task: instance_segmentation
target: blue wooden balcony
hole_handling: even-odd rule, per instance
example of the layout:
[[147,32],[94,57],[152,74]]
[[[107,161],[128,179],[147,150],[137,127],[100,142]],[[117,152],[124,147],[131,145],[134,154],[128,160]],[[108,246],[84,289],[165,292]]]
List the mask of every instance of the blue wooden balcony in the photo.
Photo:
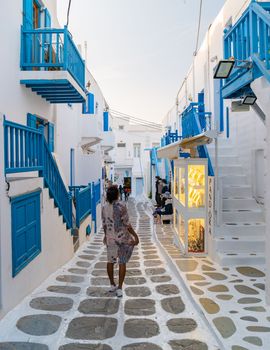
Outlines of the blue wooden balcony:
[[250,84],[256,79],[264,75],[270,83],[270,2],[257,2],[253,0],[250,5],[237,22],[231,27],[225,30],[224,41],[224,59],[234,58],[236,62],[235,66],[229,78],[225,80],[222,92],[223,98],[239,98],[251,92],[251,88]]
[[21,32],[21,62],[22,78],[20,82],[28,88],[30,88],[39,95],[51,103],[80,103],[84,102],[86,98],[85,91],[85,64],[79,52],[72,39],[72,38],[66,26],[64,29],[54,29],[50,28],[42,29],[33,29],[29,30],[22,27]]

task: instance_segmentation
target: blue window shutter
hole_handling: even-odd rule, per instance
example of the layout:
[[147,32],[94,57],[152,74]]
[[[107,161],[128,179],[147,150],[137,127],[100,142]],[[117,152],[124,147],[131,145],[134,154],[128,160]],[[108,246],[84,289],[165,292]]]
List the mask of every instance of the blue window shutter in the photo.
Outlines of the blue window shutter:
[[88,106],[89,114],[95,114],[95,101],[94,94],[90,93],[89,92],[88,99]]
[[50,123],[48,123],[48,145],[50,152],[54,152],[54,124]]
[[27,116],[27,126],[31,127],[32,128],[36,128],[37,117],[35,115],[28,113]]
[[109,112],[104,112],[103,115],[103,131],[107,132],[108,130],[109,132]]
[[40,213],[40,191],[36,191],[36,192],[14,198],[11,201],[12,234],[12,274],[14,278],[27,264],[29,264],[41,251],[41,236]]
[[23,25],[25,29],[33,29],[33,0],[23,0]]
[[95,99],[94,94],[90,93],[88,93],[87,98],[87,102],[83,103],[82,108],[82,113],[85,114],[95,114]]

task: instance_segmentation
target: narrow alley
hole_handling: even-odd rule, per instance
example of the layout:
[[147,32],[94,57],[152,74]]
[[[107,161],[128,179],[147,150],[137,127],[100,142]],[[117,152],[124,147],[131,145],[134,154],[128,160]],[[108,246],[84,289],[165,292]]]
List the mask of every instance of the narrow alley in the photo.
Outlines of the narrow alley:
[[140,237],[140,245],[135,250],[128,267],[123,299],[118,299],[108,292],[109,283],[105,269],[106,263],[106,254],[102,241],[103,236],[101,232],[93,237],[81,247],[74,258],[50,277],[36,290],[4,318],[0,323],[0,349],[43,350],[47,349],[76,350],[80,349],[91,350],[153,350],[168,349],[216,350],[220,348],[197,309],[190,300],[179,280],[164,259],[154,240],[152,220],[148,212],[148,202],[137,202],[131,199],[129,203],[129,213],[131,222],[136,229]]

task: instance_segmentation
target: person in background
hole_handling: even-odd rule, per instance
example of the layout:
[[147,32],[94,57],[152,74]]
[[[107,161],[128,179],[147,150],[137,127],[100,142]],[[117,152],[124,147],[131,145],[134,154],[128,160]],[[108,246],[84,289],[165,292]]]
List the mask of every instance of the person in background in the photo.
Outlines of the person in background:
[[162,179],[162,194],[166,193],[164,192],[169,192],[169,189],[166,179]]
[[[122,288],[126,272],[126,264],[131,257],[134,246],[139,245],[139,239],[136,233],[130,223],[126,205],[118,200],[119,198],[119,192],[118,187],[113,185],[107,191],[107,201],[102,208],[102,222],[105,234],[103,242],[107,248],[107,271],[111,286],[109,292],[116,292],[117,297],[122,297]],[[114,264],[118,261],[119,265],[119,279],[117,287],[114,280]]]
[[158,206],[158,199],[159,201],[158,196],[158,186],[160,179],[160,178],[161,177],[157,176],[154,178],[156,179],[155,186],[155,200]]
[[157,200],[158,198],[157,203],[158,207],[161,207],[161,198],[163,186],[163,183],[161,179],[159,179],[158,184],[158,193]]
[[119,188],[120,200],[122,201],[123,200],[123,196],[124,190],[122,185],[120,184]]
[[172,200],[170,192],[165,192],[162,196],[163,207],[161,208],[157,208],[153,214],[156,219],[157,219],[157,223],[161,223],[162,214],[163,215],[172,215],[173,213],[173,209]]

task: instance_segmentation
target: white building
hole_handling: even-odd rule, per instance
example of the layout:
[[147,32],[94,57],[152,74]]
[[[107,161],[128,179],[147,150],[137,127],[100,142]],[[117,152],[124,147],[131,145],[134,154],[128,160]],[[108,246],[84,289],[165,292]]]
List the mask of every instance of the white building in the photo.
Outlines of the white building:
[[[211,113],[212,144],[207,147],[209,154],[208,160],[212,162],[215,175],[215,198],[213,235],[208,233],[208,252],[213,259],[223,265],[253,266],[266,264],[267,278],[266,288],[268,300],[270,303],[270,261],[268,252],[270,247],[269,194],[269,132],[269,94],[270,90],[269,59],[269,38],[270,12],[269,3],[264,1],[227,0],[223,7],[206,34],[200,49],[194,58],[190,69],[187,73],[177,97],[177,103],[164,118],[163,126],[173,132],[178,130],[180,135],[184,135],[187,130],[182,130],[183,118],[189,115],[187,108],[193,103],[199,103],[203,108],[203,115],[209,119],[207,112]],[[234,69],[229,79],[223,82],[223,88],[220,79],[214,79],[214,73],[219,62],[223,59],[228,59],[233,56],[236,60]],[[179,142],[167,147],[164,152],[176,153],[184,149],[194,150],[193,146]],[[253,106],[241,105],[245,96],[257,96],[257,103]],[[198,101],[198,93],[204,93],[199,96],[203,101]],[[206,134],[202,127],[201,133]],[[216,131],[218,138],[214,136]],[[239,37],[235,38],[236,32]]]
[[[5,52],[1,57],[0,73],[2,82],[0,88],[0,139],[2,143],[0,156],[0,319],[16,305],[48,276],[72,257],[75,249],[86,239],[86,235],[99,226],[100,199],[106,164],[105,161],[114,145],[113,132],[109,129],[110,117],[107,104],[97,83],[86,68],[83,60],[67,29],[59,27],[56,10],[56,0],[23,0],[14,2],[4,1],[1,5],[1,25],[0,36]],[[77,187],[72,189],[74,194],[76,189],[76,208],[69,192],[69,186],[88,186],[82,191]]]
[[143,194],[148,197],[152,191],[151,184],[151,172],[150,149],[160,146],[161,133],[161,126],[157,125],[158,124],[141,125],[117,116],[113,115],[113,125],[115,132],[115,143],[116,145],[114,159],[115,159],[114,172],[114,180],[118,185],[123,184],[128,181],[131,185],[131,194],[135,196]]

